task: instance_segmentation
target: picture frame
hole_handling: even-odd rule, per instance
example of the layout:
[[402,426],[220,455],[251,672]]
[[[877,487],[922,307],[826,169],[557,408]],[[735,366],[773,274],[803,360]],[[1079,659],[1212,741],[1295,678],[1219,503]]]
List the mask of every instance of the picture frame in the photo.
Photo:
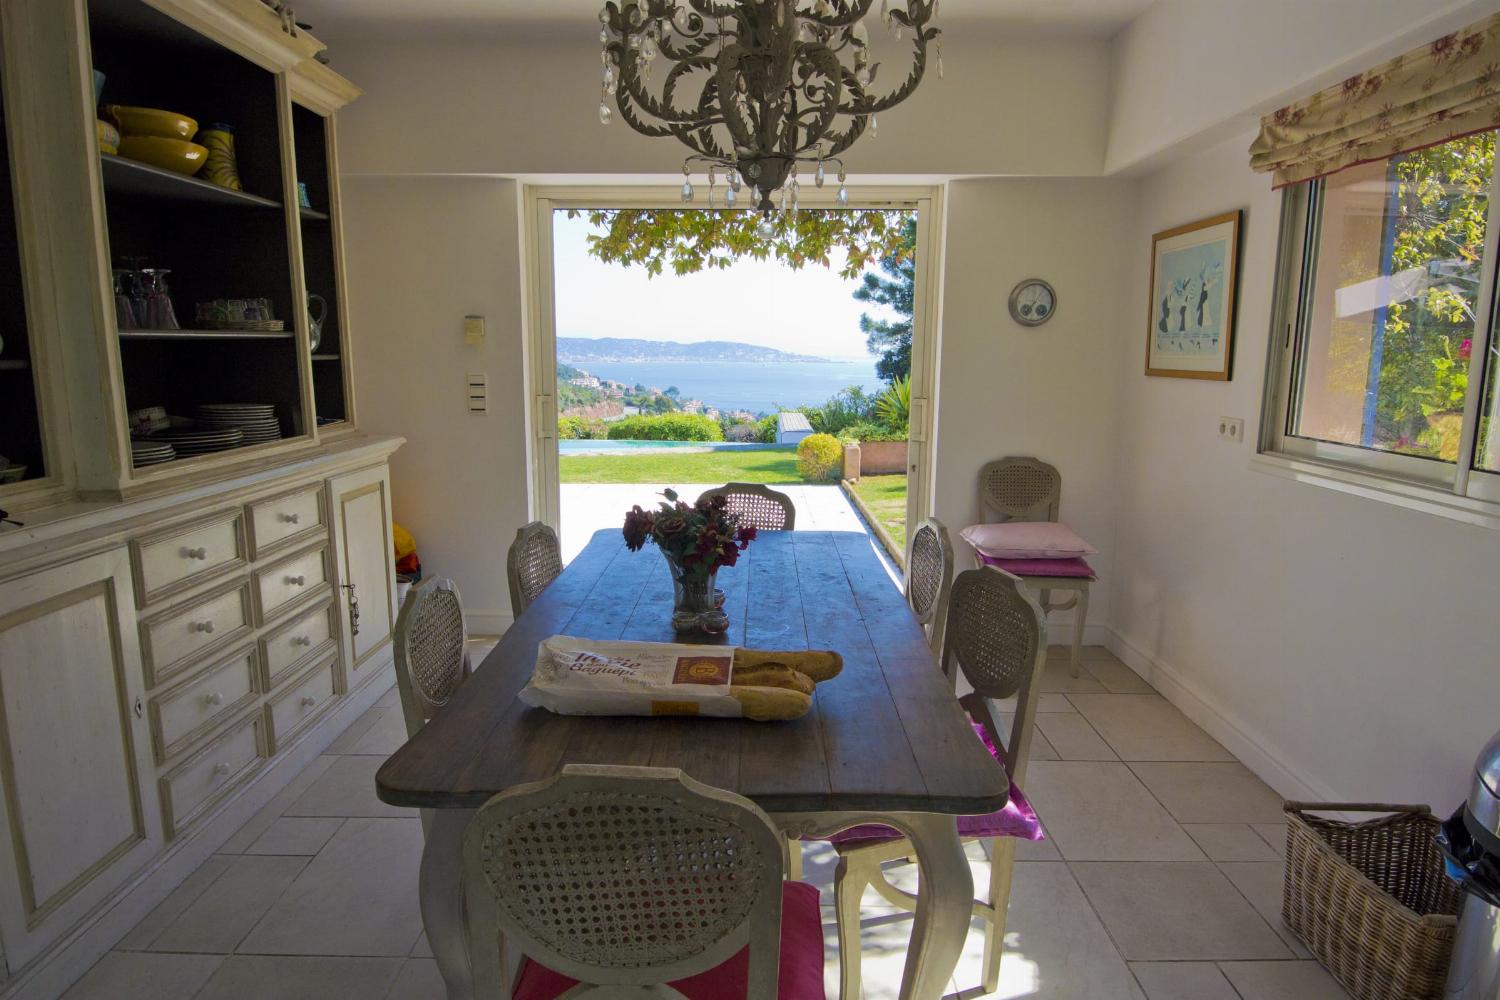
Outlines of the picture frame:
[[1152,239],[1145,374],[1149,376],[1230,381],[1237,308],[1237,276],[1243,210],[1235,210],[1155,233]]

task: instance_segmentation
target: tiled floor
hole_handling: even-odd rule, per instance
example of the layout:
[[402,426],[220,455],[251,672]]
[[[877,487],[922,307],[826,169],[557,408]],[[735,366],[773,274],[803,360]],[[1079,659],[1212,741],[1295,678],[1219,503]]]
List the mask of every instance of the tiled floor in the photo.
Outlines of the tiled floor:
[[[1277,796],[1101,647],[1086,649],[1085,677],[1072,679],[1058,649],[1048,668],[1028,792],[1051,838],[1019,849],[999,998],[1200,1000],[1323,1000],[1345,995],[1279,923],[1282,828]],[[67,994],[67,1000],[396,1000],[436,1000],[443,993],[422,933],[415,891],[422,832],[413,812],[385,807],[373,795],[373,770],[405,739],[401,713],[392,690]],[[894,997],[912,921],[870,894],[866,900],[863,946],[866,998]],[[825,846],[807,846],[806,875],[828,891],[835,858]],[[954,990],[978,984],[981,936],[975,929],[953,982]],[[831,908],[824,906],[829,997],[837,996],[836,934]],[[978,883],[986,863],[979,845],[970,846]]]

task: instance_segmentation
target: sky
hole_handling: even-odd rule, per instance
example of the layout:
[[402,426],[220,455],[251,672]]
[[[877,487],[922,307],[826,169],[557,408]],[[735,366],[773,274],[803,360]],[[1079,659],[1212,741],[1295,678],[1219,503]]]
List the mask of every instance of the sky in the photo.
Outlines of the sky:
[[815,263],[796,271],[775,261],[740,260],[725,269],[678,276],[669,270],[651,278],[643,267],[603,263],[588,255],[586,237],[593,230],[585,216],[569,219],[561,210],[554,215],[556,330],[558,337],[618,337],[682,342],[729,340],[832,359],[868,359],[870,355],[858,325],[862,311],[883,314],[887,311],[855,300],[852,294],[861,282],[840,277],[845,255],[836,248],[828,270]]

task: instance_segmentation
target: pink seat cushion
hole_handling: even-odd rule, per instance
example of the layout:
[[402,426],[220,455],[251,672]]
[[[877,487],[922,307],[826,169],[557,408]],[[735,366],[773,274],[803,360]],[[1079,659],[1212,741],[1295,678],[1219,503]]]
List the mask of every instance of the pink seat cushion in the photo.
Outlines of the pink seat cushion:
[[[817,888],[802,882],[784,882],[783,887],[778,1000],[825,1000],[823,938]],[[669,984],[691,1000],[737,1000],[746,996],[749,961],[748,947],[712,970]],[[554,1000],[579,982],[526,958],[523,962],[513,993],[514,1000]]]
[[976,552],[981,563],[999,568],[1020,577],[1045,577],[1095,579],[1095,573],[1084,558],[1057,559],[997,559]]
[[[1036,841],[1045,840],[1045,835],[1033,809],[1019,788],[1012,782],[1009,789],[1009,801],[1002,810],[989,814],[977,816],[961,816],[958,820],[958,831],[961,837],[1008,837]],[[899,839],[903,836],[893,828],[877,824],[866,824],[842,831],[828,838],[836,847],[847,849]],[[996,760],[1002,760],[1000,751],[986,735],[982,726],[973,723],[974,730]]]
[[1007,521],[1002,523],[973,525],[961,531],[961,537],[978,552],[991,557],[1005,559],[1069,559],[1095,554],[1097,550],[1065,524],[1054,522]]

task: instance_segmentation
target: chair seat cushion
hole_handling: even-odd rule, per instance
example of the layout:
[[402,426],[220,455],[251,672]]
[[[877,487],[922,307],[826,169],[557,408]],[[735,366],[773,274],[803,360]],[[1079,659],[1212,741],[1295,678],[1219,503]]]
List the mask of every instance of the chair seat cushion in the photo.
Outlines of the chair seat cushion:
[[1036,577],[1094,579],[1096,574],[1084,558],[1055,559],[997,559],[978,552],[978,557],[981,563],[999,568],[1019,577]]
[[972,525],[961,532],[961,536],[977,551],[990,557],[1002,559],[1070,559],[1097,553],[1097,550],[1065,524],[1054,522],[1032,522],[1010,521],[1001,523]]
[[[778,1000],[825,1000],[823,939],[818,890],[809,884],[798,882],[784,882],[783,887]],[[669,984],[690,1000],[737,1000],[746,996],[749,963],[748,947],[712,970]],[[579,982],[528,959],[524,960],[512,995],[514,1000],[554,1000]]]
[[[958,831],[961,837],[985,838],[1008,837],[1036,841],[1046,839],[1034,810],[1019,788],[1012,782],[1009,789],[1009,801],[1003,809],[990,814],[975,816],[962,816],[958,818]],[[827,838],[839,850],[850,850],[867,845],[901,839],[903,835],[893,828],[878,824],[865,824],[842,831]],[[973,724],[974,730],[996,760],[1002,760],[1001,752],[988,737],[980,724]]]

